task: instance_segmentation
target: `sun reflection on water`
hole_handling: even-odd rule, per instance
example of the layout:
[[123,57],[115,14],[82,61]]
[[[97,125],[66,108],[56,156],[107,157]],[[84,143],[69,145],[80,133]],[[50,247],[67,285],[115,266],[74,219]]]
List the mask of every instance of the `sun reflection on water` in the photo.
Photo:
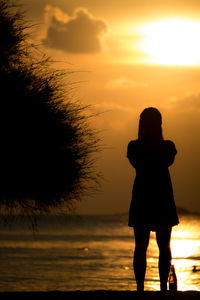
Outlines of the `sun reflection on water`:
[[[200,290],[200,233],[199,220],[194,220],[189,217],[181,217],[180,224],[177,226],[173,227],[171,242],[172,260],[172,264],[174,264],[176,272],[178,284],[178,290],[186,291],[187,290]],[[147,269],[145,286],[146,290],[160,290],[160,286],[158,268],[158,261],[159,251],[157,246],[155,233],[151,233],[150,246],[149,244],[148,253]],[[193,272],[193,267],[196,266],[198,272]]]
[[171,246],[173,257],[174,258],[181,258],[190,257],[196,255],[197,251],[199,247],[199,241],[194,240],[182,239],[172,239]]
[[172,255],[173,258],[171,262],[175,265],[178,282],[178,290],[199,290],[198,285],[195,284],[197,277],[199,281],[199,272],[193,272],[193,266],[199,267],[200,248],[199,229],[195,224],[190,226],[183,221],[180,225],[174,228],[172,235],[171,245]]

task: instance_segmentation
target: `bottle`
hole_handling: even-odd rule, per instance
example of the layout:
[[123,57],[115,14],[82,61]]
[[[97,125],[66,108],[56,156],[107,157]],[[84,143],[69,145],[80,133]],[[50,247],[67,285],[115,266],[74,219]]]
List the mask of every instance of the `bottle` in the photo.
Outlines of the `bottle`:
[[173,290],[176,291],[177,289],[177,279],[175,271],[175,269],[174,265],[172,265],[170,266],[169,279],[169,290]]

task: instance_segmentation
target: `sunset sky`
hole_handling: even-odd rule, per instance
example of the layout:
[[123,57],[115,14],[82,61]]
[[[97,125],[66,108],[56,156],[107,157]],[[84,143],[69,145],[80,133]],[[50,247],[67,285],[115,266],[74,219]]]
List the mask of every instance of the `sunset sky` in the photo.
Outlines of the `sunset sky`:
[[77,82],[74,94],[74,99],[80,99],[83,104],[91,104],[94,112],[104,112],[94,119],[92,125],[101,131],[102,143],[105,148],[100,154],[98,162],[98,168],[104,177],[101,188],[101,192],[92,199],[85,199],[78,207],[78,213],[123,213],[128,211],[131,198],[131,190],[135,172],[129,164],[126,155],[127,142],[137,137],[139,114],[145,107],[153,106],[159,109],[163,117],[163,130],[164,138],[174,140],[178,153],[174,164],[170,169],[174,190],[176,204],[187,209],[200,212],[200,63],[200,0],[139,0],[100,0],[22,0],[21,2],[29,20],[36,25],[32,30],[32,43],[38,45],[42,51],[53,58],[59,67],[75,71],[68,79],[73,82]]

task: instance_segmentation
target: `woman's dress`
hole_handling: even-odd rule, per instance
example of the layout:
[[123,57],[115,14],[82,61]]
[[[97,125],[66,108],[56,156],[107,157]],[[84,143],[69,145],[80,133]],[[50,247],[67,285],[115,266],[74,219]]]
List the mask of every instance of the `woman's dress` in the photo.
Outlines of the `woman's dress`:
[[155,143],[146,143],[139,140],[133,140],[128,145],[127,156],[130,162],[136,170],[136,175],[133,187],[131,204],[129,214],[129,226],[133,228],[137,226],[147,228],[154,231],[162,227],[170,227],[178,224],[179,223],[174,200],[172,184],[168,168],[173,162],[177,151],[173,142],[165,139]]

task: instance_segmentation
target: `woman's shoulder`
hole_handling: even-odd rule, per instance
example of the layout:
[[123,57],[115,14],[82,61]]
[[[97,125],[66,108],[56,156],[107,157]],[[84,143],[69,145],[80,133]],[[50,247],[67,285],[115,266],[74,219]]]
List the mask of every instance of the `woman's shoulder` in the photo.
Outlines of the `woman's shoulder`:
[[133,145],[131,146],[138,144],[138,139],[133,140],[129,141],[128,145]]
[[169,147],[175,147],[175,143],[173,141],[169,140],[163,140],[164,144]]
[[133,149],[137,147],[139,144],[139,143],[138,139],[134,140],[131,140],[128,144],[128,148],[130,149],[134,148]]

